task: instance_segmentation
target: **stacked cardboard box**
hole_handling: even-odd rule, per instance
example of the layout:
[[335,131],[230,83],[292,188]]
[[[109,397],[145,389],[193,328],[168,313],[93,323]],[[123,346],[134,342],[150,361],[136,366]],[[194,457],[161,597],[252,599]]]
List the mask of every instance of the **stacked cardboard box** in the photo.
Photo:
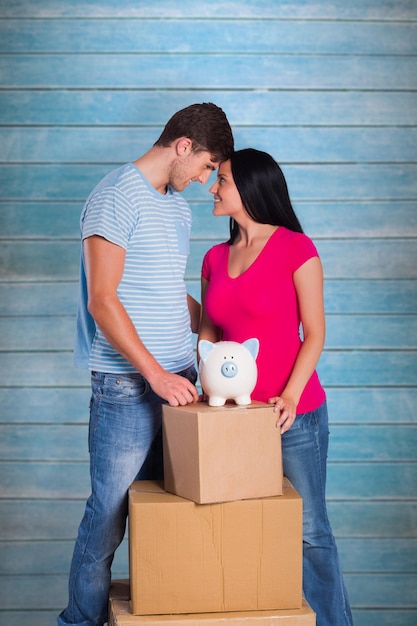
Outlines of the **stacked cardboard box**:
[[302,533],[301,522],[302,506],[300,497],[291,486],[285,487],[283,496],[201,505],[164,491],[161,485],[148,480],[133,483],[129,495],[129,511],[130,571],[132,612],[138,614],[208,612],[301,608]]
[[289,610],[237,612],[208,613],[173,615],[136,616],[132,614],[129,599],[129,581],[114,581],[110,592],[109,613],[109,626],[315,626],[315,614],[304,600],[301,609]]
[[255,403],[243,408],[233,404],[222,407],[211,407],[204,403],[198,403],[180,407],[164,406],[163,415],[164,484],[167,491],[201,504],[232,501],[243,499],[257,498],[282,494],[282,466],[280,432],[275,426],[277,417],[271,405]]
[[258,404],[243,408],[232,405],[216,408],[199,403],[185,407],[163,407],[165,484],[155,481],[138,481],[132,484],[129,495],[130,601],[114,592],[110,599],[110,623],[115,626],[151,624],[155,626],[167,623],[186,626],[220,624],[280,624],[315,624],[315,615],[302,598],[302,503],[299,495],[282,475],[280,435],[275,425],[276,417],[270,406]]

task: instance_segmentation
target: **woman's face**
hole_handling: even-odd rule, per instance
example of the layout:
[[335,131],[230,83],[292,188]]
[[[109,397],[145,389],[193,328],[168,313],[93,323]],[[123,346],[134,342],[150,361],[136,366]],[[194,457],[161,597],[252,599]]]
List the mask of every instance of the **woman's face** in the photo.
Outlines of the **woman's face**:
[[209,190],[214,196],[214,202],[213,215],[218,216],[227,216],[235,218],[245,212],[240,195],[235,184],[232,174],[230,160],[221,163],[219,167],[216,181]]

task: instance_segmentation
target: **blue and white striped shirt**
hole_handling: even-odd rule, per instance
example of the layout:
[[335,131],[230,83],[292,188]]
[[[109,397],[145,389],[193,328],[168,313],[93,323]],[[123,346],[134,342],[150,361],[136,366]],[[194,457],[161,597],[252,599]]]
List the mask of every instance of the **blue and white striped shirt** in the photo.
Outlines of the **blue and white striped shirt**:
[[[118,289],[118,296],[130,317],[143,343],[160,365],[170,372],[178,372],[194,364],[192,338],[184,277],[189,248],[189,241],[192,217],[190,207],[179,193],[169,188],[166,195],[159,194],[148,182],[136,166],[129,163],[108,174],[96,187],[87,199],[80,221],[82,240],[96,234],[126,249],[125,267]],[[135,368],[109,344],[87,310],[87,293],[83,254],[81,253],[80,295],[77,318],[77,330],[75,350],[75,362],[78,367],[104,372],[115,373],[135,372]]]

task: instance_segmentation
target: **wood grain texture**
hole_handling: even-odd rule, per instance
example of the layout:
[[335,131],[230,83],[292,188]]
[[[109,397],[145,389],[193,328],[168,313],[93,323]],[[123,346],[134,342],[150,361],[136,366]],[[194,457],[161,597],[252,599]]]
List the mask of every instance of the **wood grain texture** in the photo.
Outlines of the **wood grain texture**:
[[[305,201],[294,202],[294,208],[305,230],[313,238],[321,239],[329,235],[332,239],[382,237],[392,238],[395,232],[395,237],[414,238],[417,234],[417,214],[414,204],[410,200],[352,201]],[[38,239],[79,240],[79,220],[82,203],[67,201],[20,202],[6,201],[2,204],[0,240],[31,240]],[[224,217],[212,218],[213,203],[208,194],[204,202],[194,201],[190,203],[193,214],[192,239],[217,242],[228,238],[228,219]]]
[[[412,201],[417,191],[417,166],[414,162],[401,164],[350,163],[338,164],[281,164],[288,183],[292,199],[295,203],[303,201]],[[93,163],[80,165],[74,164],[9,164],[0,165],[0,202],[30,199],[32,201],[77,201],[80,205],[80,212],[85,199],[101,178],[112,169],[121,165],[122,161],[100,165]],[[208,188],[197,183],[189,187],[183,195],[191,202],[208,202]],[[275,145],[271,145],[270,151],[274,158],[279,160]]]
[[63,54],[57,55],[47,54],[19,55],[3,54],[0,58],[0,73],[6,88],[37,88],[70,89],[74,88],[117,89],[125,88],[132,89],[189,89],[194,88],[231,89],[348,89],[389,90],[416,89],[415,59],[404,55],[382,57],[369,55],[365,62],[363,56],[317,55],[302,56],[265,54],[255,57],[250,54],[231,55],[228,59],[228,73],[223,72],[224,62],[221,54],[145,54],[135,55],[130,53],[121,55],[115,59],[109,54]]
[[[356,626],[414,626],[417,620],[416,571],[417,508],[416,487],[417,287],[417,75],[415,69],[417,13],[416,0],[290,0],[284,3],[265,0],[215,0],[209,4],[192,1],[98,0],[18,0],[0,3],[0,544],[0,621],[10,626],[52,626],[65,603],[71,549],[89,489],[87,439],[90,374],[74,369],[72,355],[79,258],[79,216],[86,196],[107,171],[135,158],[156,140],[170,115],[192,102],[214,101],[225,110],[233,127],[237,148],[252,146],[270,152],[283,167],[297,214],[318,248],[325,270],[326,346],[318,368],[327,392],[331,433],[328,470],[329,515],[338,543]],[[191,255],[187,269],[187,289],[199,300],[201,260],[209,246],[228,237],[228,220],[213,218],[209,186],[192,185],[185,193],[193,212]],[[127,539],[116,554],[113,576],[128,577]]]
[[[304,128],[264,126],[260,128],[237,128],[234,134],[237,147],[253,146],[269,152],[271,145],[277,146],[277,158],[282,163],[350,163],[354,162],[369,163],[403,163],[413,160],[417,141],[417,129],[408,127],[394,128]],[[137,128],[133,133],[131,128],[43,128],[14,127],[12,128],[0,128],[0,160],[21,163],[90,163],[98,160],[113,163],[115,156],[111,146],[117,145],[118,151],[117,157],[124,162],[131,160],[133,154],[141,154],[158,138],[156,128]]]
[[244,53],[249,51],[258,54],[267,53],[273,50],[277,54],[295,53],[310,54],[411,54],[417,51],[417,24],[401,22],[389,23],[385,22],[346,22],[343,29],[336,29],[331,21],[293,21],[272,19],[242,20],[225,20],[221,16],[206,20],[196,19],[188,21],[181,19],[109,19],[102,23],[100,30],[96,30],[96,20],[74,19],[47,20],[37,19],[10,19],[0,24],[0,52],[23,53],[73,53],[74,49],[81,53],[113,52],[117,54],[128,53],[187,53],[191,50],[207,54],[218,53]]
[[417,95],[415,91],[344,91],[308,90],[284,91],[277,89],[240,91],[237,98],[235,91],[218,89],[214,92],[208,89],[168,90],[143,91],[135,88],[118,91],[105,89],[97,90],[51,90],[38,88],[30,91],[17,89],[0,90],[0,102],[4,123],[25,126],[37,125],[44,126],[79,126],[96,128],[101,126],[134,127],[139,128],[151,126],[160,130],[171,115],[191,102],[203,102],[213,100],[226,111],[235,132],[242,126],[247,127],[278,126],[283,125],[295,128],[299,125],[311,126],[358,127],[371,128],[377,126],[414,126],[417,119]]
[[221,9],[223,17],[235,19],[236,17],[257,19],[261,16],[271,18],[294,19],[326,19],[337,20],[354,19],[358,21],[371,20],[409,20],[415,17],[415,0],[398,0],[394,3],[390,0],[367,0],[365,4],[362,0],[352,0],[348,4],[342,0],[322,0],[316,3],[309,0],[289,0],[283,4],[264,0],[246,0],[244,4],[237,0],[215,0],[209,5],[191,0],[184,0],[179,6],[176,0],[160,0],[156,5],[143,0],[124,0],[122,7],[114,4],[112,0],[73,0],[70,4],[66,2],[57,3],[52,0],[39,0],[35,3],[29,3],[25,0],[15,0],[12,4],[1,4],[0,17],[17,17],[21,18],[34,17],[63,18],[67,17],[78,18],[112,18],[116,17],[129,18],[153,18],[160,19],[162,15],[168,18],[213,18]]

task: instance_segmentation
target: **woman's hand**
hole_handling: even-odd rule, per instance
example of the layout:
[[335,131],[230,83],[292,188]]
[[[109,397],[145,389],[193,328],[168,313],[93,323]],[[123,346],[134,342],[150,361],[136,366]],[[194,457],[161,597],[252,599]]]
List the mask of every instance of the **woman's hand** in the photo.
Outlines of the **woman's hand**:
[[315,369],[324,345],[325,333],[325,322],[323,296],[323,271],[319,257],[313,257],[304,263],[294,274],[294,279],[304,337],[290,376],[280,396],[270,398],[268,402],[275,405],[274,411],[280,414],[275,425],[281,429],[281,435],[290,429],[296,417],[296,409],[306,385]]
[[287,396],[283,395],[281,396],[273,397],[268,400],[268,404],[275,404],[274,411],[280,414],[276,422],[276,427],[280,429],[281,434],[283,434],[290,429],[295,419],[296,415],[296,402]]

